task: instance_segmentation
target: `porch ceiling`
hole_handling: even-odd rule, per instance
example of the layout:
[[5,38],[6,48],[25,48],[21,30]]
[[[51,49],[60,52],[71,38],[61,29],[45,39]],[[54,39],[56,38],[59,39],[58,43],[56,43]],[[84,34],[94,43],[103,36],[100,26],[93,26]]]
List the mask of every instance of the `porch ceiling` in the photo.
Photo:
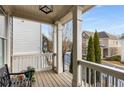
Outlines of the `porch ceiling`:
[[[72,14],[68,12],[70,12],[72,10],[73,6],[74,5],[53,5],[53,12],[52,12],[48,14],[46,14],[39,10],[39,6],[37,5],[12,5],[6,6],[6,5],[2,7],[8,12],[9,10],[9,13],[13,16],[24,18],[37,21],[41,22],[48,23],[52,24],[61,19],[65,21],[65,19],[67,20],[72,18]],[[80,6],[82,7],[82,11],[85,11],[91,7],[93,6],[83,5],[85,6]],[[67,15],[69,16],[66,16]]]

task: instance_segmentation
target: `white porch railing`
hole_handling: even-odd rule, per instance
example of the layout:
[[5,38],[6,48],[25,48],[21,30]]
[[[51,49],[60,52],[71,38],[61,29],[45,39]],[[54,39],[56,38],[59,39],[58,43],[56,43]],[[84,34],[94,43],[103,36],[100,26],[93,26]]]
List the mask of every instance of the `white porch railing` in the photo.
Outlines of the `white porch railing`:
[[[82,82],[83,80],[82,84],[83,83],[82,85],[86,87],[90,87],[91,86],[96,87],[94,86],[103,87],[124,87],[124,70],[108,66],[104,65],[91,62],[83,60],[79,60],[78,63],[80,63],[78,64],[82,66],[82,72],[83,72],[81,76],[82,76]],[[96,76],[96,72],[100,72],[100,79],[97,83],[96,80],[97,82],[96,78],[97,78]],[[91,77],[93,77],[93,83],[91,83]],[[87,67],[89,70],[89,71],[87,71]],[[94,71],[91,72],[91,70],[92,70]],[[89,72],[88,74],[86,73]],[[92,75],[90,74],[93,73]]]
[[26,70],[28,66],[30,66],[34,68],[35,68],[36,71],[47,70],[48,69],[52,69],[53,55],[53,53],[44,53],[40,54],[30,54],[18,55],[14,55],[12,58],[12,71],[15,72],[19,72],[23,70]]

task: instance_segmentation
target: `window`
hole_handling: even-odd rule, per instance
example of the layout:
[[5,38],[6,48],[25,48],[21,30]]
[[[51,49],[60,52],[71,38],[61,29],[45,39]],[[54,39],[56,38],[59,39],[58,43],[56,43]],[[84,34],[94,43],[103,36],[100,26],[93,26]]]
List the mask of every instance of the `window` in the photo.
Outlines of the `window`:
[[[4,64],[5,54],[6,54],[5,51],[6,48],[4,44],[5,44],[6,40],[6,17],[3,13],[1,9],[0,10],[0,65],[3,65]],[[0,6],[0,8],[1,8],[1,7]]]
[[0,64],[1,66],[4,62],[4,48],[3,50],[4,46],[4,41],[1,37],[0,40]]
[[6,31],[5,24],[6,20],[5,22],[5,16],[3,15],[1,11],[0,12],[0,37],[5,38],[6,36]]

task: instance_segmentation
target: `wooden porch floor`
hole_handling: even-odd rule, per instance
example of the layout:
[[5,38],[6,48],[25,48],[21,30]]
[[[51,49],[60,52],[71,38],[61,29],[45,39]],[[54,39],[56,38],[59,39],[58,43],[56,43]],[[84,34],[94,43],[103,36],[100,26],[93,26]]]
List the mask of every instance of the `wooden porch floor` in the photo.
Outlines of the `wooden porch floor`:
[[72,74],[71,74],[68,72],[64,72],[60,74],[56,74],[53,70],[47,70],[49,71],[44,71],[36,72],[35,76],[36,80],[35,85],[34,83],[33,87],[71,87],[72,85]]

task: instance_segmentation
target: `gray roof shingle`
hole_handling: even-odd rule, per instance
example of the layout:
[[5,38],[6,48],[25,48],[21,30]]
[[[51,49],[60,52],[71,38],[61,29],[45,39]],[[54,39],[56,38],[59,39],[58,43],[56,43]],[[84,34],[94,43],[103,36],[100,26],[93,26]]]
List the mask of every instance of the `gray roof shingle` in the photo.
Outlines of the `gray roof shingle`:
[[[109,33],[108,33],[104,31],[100,32],[98,32],[99,36],[99,38],[105,38],[114,39],[118,39],[118,37]],[[85,33],[89,36],[89,37],[94,35],[94,32],[86,31],[82,31]]]

